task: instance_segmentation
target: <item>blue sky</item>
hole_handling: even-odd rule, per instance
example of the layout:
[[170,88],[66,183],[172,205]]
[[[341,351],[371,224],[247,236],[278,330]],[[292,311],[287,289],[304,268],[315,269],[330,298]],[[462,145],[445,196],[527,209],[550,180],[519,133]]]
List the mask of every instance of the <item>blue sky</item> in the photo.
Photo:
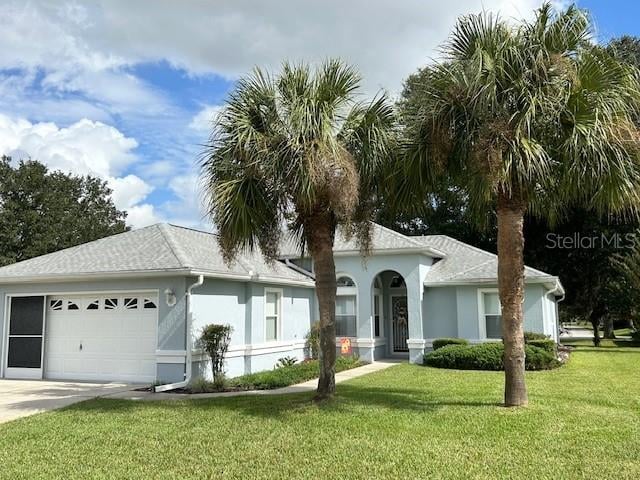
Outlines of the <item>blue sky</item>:
[[[535,0],[457,0],[450,2],[424,2],[420,0],[368,0],[300,2],[293,0],[264,1],[194,0],[182,2],[156,1],[94,0],[61,2],[4,0],[0,6],[0,22],[4,27],[0,42],[0,153],[19,158],[37,158],[55,169],[100,176],[113,188],[116,206],[129,212],[129,223],[136,228],[160,221],[209,228],[199,197],[197,161],[201,146],[207,139],[209,122],[238,78],[257,64],[275,70],[284,58],[316,62],[331,56],[339,56],[356,65],[365,77],[363,88],[368,95],[384,89],[396,96],[406,75],[431,59],[460,14],[487,10],[500,11],[504,17],[528,17],[539,2]],[[599,41],[626,33],[640,35],[638,2],[591,0],[578,3],[593,12]]]

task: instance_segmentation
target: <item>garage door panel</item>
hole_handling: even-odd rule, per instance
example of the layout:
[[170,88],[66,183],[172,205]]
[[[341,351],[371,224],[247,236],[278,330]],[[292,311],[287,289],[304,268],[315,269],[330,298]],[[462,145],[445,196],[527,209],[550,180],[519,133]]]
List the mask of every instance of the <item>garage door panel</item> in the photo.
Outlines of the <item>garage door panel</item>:
[[[76,297],[72,299],[57,297],[61,302],[56,304],[57,310],[48,310],[45,355],[45,376],[49,378],[64,379],[142,382],[152,382],[156,375],[157,321],[157,308],[144,310],[144,298],[150,298],[157,307],[157,298],[128,293],[120,295]],[[125,308],[125,298],[129,300],[128,304],[138,308]],[[97,309],[87,309],[89,305],[98,305]],[[70,310],[66,307],[72,304],[78,307]],[[137,302],[130,300],[138,298]]]

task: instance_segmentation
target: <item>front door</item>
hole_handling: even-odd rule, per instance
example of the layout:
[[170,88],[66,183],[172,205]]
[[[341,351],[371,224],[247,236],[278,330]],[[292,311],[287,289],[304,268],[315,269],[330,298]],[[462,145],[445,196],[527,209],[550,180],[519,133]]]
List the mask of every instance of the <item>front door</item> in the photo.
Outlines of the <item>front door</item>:
[[39,379],[42,377],[44,322],[44,296],[28,296],[26,297],[11,297],[10,309],[7,357],[5,377],[10,378]]
[[407,341],[409,337],[408,328],[408,317],[407,296],[392,296],[392,313],[393,347],[393,352],[408,352],[408,348]]

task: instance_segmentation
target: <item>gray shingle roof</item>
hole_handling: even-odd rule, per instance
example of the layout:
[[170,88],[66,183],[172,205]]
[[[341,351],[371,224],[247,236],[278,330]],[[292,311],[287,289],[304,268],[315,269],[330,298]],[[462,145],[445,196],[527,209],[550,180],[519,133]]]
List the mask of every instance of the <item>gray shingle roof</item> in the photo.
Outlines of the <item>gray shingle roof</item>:
[[[383,226],[374,223],[372,231],[372,251],[377,252],[407,250],[436,250],[432,247],[413,237],[406,236]],[[355,238],[347,239],[339,230],[336,235],[333,252],[340,253],[359,253],[359,248]],[[283,257],[295,257],[300,256],[299,246],[290,237],[286,237],[280,245],[280,252]],[[432,253],[438,255],[444,253],[439,251],[433,251]]]
[[[433,265],[427,274],[425,282],[429,284],[484,281],[497,279],[497,256],[492,253],[485,251],[444,235],[432,235],[428,236],[418,236],[410,237],[428,246],[443,251],[447,256]],[[547,279],[552,280],[556,278],[544,272],[525,266],[525,279]]]
[[217,238],[214,234],[166,224],[157,224],[148,227],[115,235],[0,268],[0,282],[5,283],[22,278],[57,277],[98,274],[117,274],[155,272],[175,272],[195,271],[213,274],[248,277],[252,275],[313,284],[308,278],[278,262],[269,265],[260,254],[241,253],[234,264],[229,266],[224,263],[218,244]]

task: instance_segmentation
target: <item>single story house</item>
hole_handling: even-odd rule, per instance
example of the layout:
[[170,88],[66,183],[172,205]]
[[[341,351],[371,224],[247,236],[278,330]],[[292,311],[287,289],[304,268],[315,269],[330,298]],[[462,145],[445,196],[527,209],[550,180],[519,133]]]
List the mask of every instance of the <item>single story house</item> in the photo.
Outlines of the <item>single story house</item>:
[[[270,264],[258,253],[242,253],[232,266],[224,263],[214,234],[166,224],[161,224],[123,233],[0,268],[0,377],[169,383],[171,388],[208,371],[206,358],[193,342],[202,326],[209,323],[231,324],[233,331],[226,368],[230,376],[272,368],[279,358],[287,356],[303,358],[306,334],[318,316],[311,260],[300,255],[291,243],[283,242],[281,260]],[[349,337],[354,352],[367,362],[386,357],[401,357],[417,363],[436,337],[461,337],[476,342],[500,339],[500,306],[497,294],[497,256],[443,235],[408,237],[375,224],[371,255],[363,260],[355,243],[337,236],[335,248],[338,289],[336,312],[338,337]],[[558,339],[557,302],[564,293],[557,277],[526,267],[525,328]]]

